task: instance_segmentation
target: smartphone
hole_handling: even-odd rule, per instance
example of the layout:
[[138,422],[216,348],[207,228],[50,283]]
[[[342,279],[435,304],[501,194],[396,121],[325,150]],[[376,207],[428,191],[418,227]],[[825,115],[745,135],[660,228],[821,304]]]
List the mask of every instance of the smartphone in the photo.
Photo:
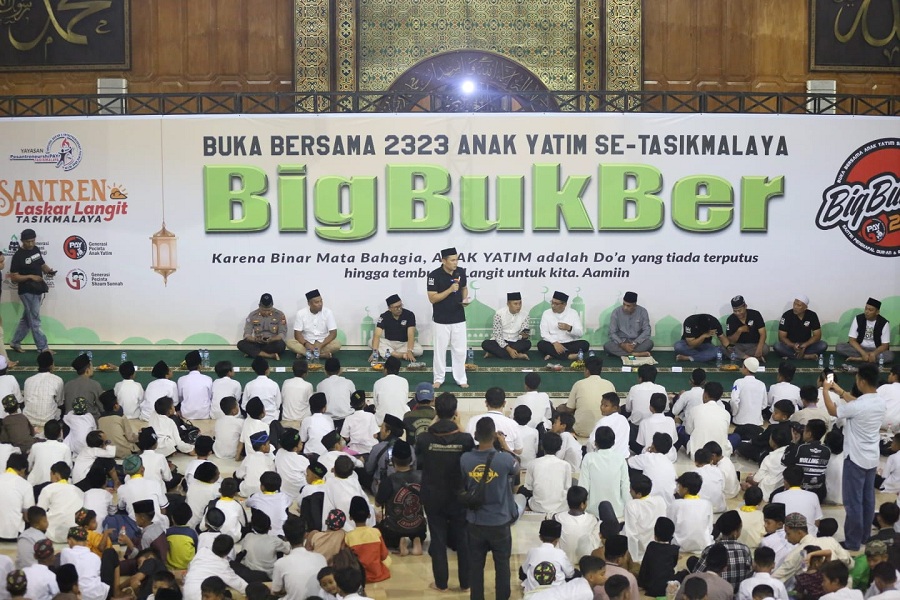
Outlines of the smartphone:
[[832,373],[830,373],[826,375],[826,382],[830,384],[833,384],[834,382],[834,374]]

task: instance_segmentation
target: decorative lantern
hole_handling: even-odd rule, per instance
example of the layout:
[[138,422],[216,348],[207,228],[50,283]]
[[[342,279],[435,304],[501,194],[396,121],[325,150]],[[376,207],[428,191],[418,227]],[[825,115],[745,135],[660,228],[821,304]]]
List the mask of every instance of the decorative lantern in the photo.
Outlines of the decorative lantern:
[[167,285],[167,277],[177,270],[177,237],[171,232],[166,229],[165,223],[163,220],[162,228],[151,236],[152,248],[152,262],[151,269],[164,277],[164,285]]

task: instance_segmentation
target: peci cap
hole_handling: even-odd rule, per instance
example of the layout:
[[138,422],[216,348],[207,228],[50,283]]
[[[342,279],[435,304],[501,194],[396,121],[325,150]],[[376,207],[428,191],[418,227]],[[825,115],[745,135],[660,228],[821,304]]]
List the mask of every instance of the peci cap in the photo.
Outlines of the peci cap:
[[800,513],[795,512],[787,515],[784,522],[785,527],[798,528],[808,528],[808,523],[806,517]]
[[81,354],[72,361],[71,365],[74,370],[78,371],[83,369],[87,367],[91,363],[91,359],[85,354]]
[[138,438],[138,442],[140,446],[145,446],[149,447],[158,441],[158,437],[153,427],[145,427],[140,430]]
[[260,297],[259,306],[264,307],[272,307],[274,303],[272,295],[269,293],[263,293]]
[[746,304],[744,297],[741,295],[736,295],[730,301],[732,308],[738,308]]
[[522,297],[520,292],[509,292],[511,293],[507,293],[507,301],[521,301]]
[[123,471],[128,475],[133,475],[138,473],[142,467],[142,460],[140,456],[136,454],[132,454],[123,460]]
[[393,450],[392,457],[402,459],[411,459],[412,455],[411,447],[409,443],[403,440],[397,440],[393,446]]
[[865,553],[866,557],[884,556],[888,555],[888,547],[884,540],[870,540],[865,545]]
[[809,298],[807,295],[803,294],[799,294],[794,296],[794,298],[802,303],[807,306],[809,305]]
[[539,532],[540,537],[544,537],[554,539],[561,537],[562,529],[562,525],[560,522],[550,519],[546,519],[541,522]]
[[340,441],[340,436],[337,431],[330,431],[323,436],[322,435],[321,441],[322,445],[329,451]]
[[317,461],[312,461],[307,468],[309,470],[318,477],[321,478],[325,477],[327,473],[327,468],[323,465]]
[[34,557],[38,560],[42,560],[54,555],[55,549],[52,540],[45,538],[40,540],[34,544]]
[[67,534],[67,538],[72,539],[76,541],[86,541],[88,536],[87,530],[84,527],[76,526],[69,528]]
[[440,253],[442,259],[450,256],[457,255],[458,253],[455,247],[450,247],[441,250]]
[[877,309],[880,310],[881,306],[882,306],[882,302],[878,300],[871,297],[867,300],[866,304],[872,306]]
[[389,308],[392,304],[394,304],[402,301],[398,294],[393,294],[386,298],[386,304]]
[[153,499],[146,499],[144,500],[140,500],[133,503],[132,506],[134,513],[139,514],[144,514],[155,513],[155,508]]
[[637,303],[638,295],[634,291],[629,291],[624,294],[623,298],[623,302],[633,303]]
[[250,439],[251,445],[261,445],[267,443],[269,440],[269,436],[267,432],[263,431],[259,431],[251,435],[249,439]]
[[314,289],[309,291],[305,294],[305,296],[308,302],[309,301],[313,299],[321,296],[321,295],[318,289]]
[[394,429],[398,429],[403,430],[405,426],[402,420],[396,416],[388,413],[384,417],[383,422],[390,427]]
[[325,520],[325,524],[328,530],[333,531],[337,531],[342,529],[346,522],[346,514],[340,509],[335,508],[335,509],[330,510]]
[[751,374],[756,373],[760,365],[759,360],[754,357],[748,357],[743,361],[743,365]]
[[18,400],[14,394],[8,394],[2,398],[2,406],[6,412],[13,412],[18,410]]
[[553,294],[552,298],[567,304],[569,297],[568,295],[564,293],[559,291],[555,291]]

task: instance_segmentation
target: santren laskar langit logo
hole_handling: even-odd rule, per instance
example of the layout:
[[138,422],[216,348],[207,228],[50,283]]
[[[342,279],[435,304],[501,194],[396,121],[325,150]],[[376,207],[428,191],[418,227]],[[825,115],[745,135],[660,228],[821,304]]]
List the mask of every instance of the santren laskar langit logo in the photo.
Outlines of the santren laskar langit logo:
[[876,256],[889,257],[900,257],[900,138],[881,138],[865,144],[852,153],[842,165],[837,174],[834,183],[824,190],[821,204],[816,217],[816,224],[822,231],[839,227],[848,240],[863,251]]

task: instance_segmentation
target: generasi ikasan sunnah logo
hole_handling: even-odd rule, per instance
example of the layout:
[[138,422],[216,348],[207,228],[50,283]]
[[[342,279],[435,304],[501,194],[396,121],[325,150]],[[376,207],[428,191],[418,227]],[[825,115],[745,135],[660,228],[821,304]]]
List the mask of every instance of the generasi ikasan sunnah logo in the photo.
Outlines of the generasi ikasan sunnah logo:
[[817,226],[823,230],[839,227],[846,237],[861,250],[877,256],[894,257],[900,255],[900,138],[882,138],[871,142],[857,149],[843,164],[837,174],[834,184],[824,190],[821,204],[816,219]]
[[54,223],[98,223],[111,221],[118,216],[128,214],[127,192],[125,188],[104,178],[92,178],[74,174],[76,169],[81,164],[84,153],[80,142],[72,134],[60,133],[53,136],[44,146],[22,147],[8,156],[9,162],[20,162],[33,163],[37,168],[14,169],[35,176],[31,178],[19,179],[0,179],[0,217],[14,216],[17,223],[39,224]]

